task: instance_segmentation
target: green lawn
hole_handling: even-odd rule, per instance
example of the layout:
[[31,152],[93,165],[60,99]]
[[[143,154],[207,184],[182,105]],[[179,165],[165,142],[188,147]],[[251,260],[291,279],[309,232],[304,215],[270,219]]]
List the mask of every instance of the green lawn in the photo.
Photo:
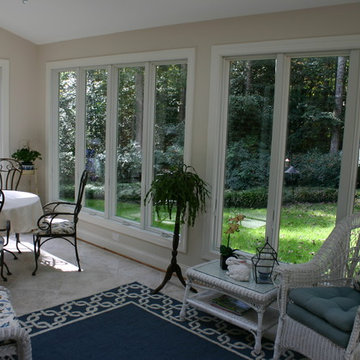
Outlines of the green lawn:
[[[315,252],[319,249],[335,225],[336,206],[333,204],[322,204],[298,203],[282,207],[279,242],[280,242],[278,257],[281,261],[293,263],[301,263],[310,260]],[[231,246],[238,249],[255,254],[256,248],[264,243],[265,235],[265,225],[254,229],[246,227],[246,221],[241,228],[239,232],[231,235]],[[251,219],[264,220],[266,217],[266,209],[253,209],[230,208],[226,210],[224,218],[226,219],[238,213],[245,214],[247,220]],[[224,235],[222,243],[226,243],[226,238]]]
[[[335,225],[335,220],[336,208],[335,204],[323,204],[297,203],[283,207],[281,215],[281,220],[280,243],[278,257],[281,261],[293,263],[298,263],[305,262],[311,259],[313,255],[320,247]],[[264,243],[265,235],[265,229],[266,209],[229,208],[224,211],[224,219],[226,219],[240,213],[246,216],[245,224],[240,229],[238,233],[231,235],[231,241],[230,245],[234,248],[248,252],[255,253],[257,247]],[[120,203],[117,208],[117,215],[129,220],[136,221],[140,221],[140,209],[139,204],[131,203]],[[173,219],[169,220],[165,212],[161,215],[162,221],[155,220],[154,225],[156,227],[172,232],[174,224]],[[103,211],[103,201],[99,200],[87,199],[86,206],[96,210]],[[254,222],[258,225],[253,228],[246,227],[246,223],[251,224]],[[226,238],[224,235],[222,243],[226,243]],[[262,220],[264,226],[260,226]]]

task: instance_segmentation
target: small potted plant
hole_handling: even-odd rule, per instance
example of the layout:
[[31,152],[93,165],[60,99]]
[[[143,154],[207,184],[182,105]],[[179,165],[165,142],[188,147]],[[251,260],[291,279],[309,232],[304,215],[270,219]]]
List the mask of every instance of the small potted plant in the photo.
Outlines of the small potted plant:
[[22,166],[24,170],[30,170],[34,168],[34,166],[33,162],[37,159],[42,159],[40,152],[33,150],[28,146],[24,146],[24,147],[19,149],[11,155],[12,157],[13,158],[21,162]]
[[241,225],[241,221],[245,218],[245,216],[241,214],[239,214],[234,217],[228,219],[228,227],[226,231],[225,230],[225,234],[227,234],[227,244],[225,245],[221,245],[220,248],[220,264],[222,269],[225,270],[227,269],[226,261],[229,257],[236,256],[235,251],[238,249],[235,249],[231,248],[230,243],[230,236],[236,232],[238,232]]

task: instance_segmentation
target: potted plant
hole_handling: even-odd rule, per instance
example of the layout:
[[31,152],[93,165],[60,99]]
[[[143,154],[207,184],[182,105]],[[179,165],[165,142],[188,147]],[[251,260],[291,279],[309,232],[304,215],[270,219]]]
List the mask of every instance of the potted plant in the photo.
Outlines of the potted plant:
[[172,256],[170,264],[167,269],[163,282],[153,291],[156,293],[162,289],[162,288],[175,272],[182,284],[186,285],[182,275],[180,266],[177,263],[177,249],[179,244],[180,234],[180,228],[182,224],[186,224],[193,226],[198,213],[205,212],[205,205],[206,199],[209,195],[207,184],[200,178],[192,167],[184,164],[180,164],[167,171],[158,174],[153,181],[150,188],[145,197],[145,203],[152,201],[153,205],[158,216],[165,209],[171,219],[173,213],[175,210],[175,222],[173,234],[172,251]]
[[220,264],[222,269],[225,270],[227,269],[226,261],[228,258],[236,255],[235,253],[236,249],[231,248],[230,243],[230,236],[236,232],[238,232],[241,225],[241,221],[245,218],[245,216],[241,214],[239,214],[234,217],[228,219],[228,227],[226,231],[225,230],[225,234],[227,234],[227,244],[225,245],[221,245],[220,248]]
[[21,162],[23,169],[30,170],[28,169],[33,169],[34,166],[33,163],[36,159],[42,159],[40,152],[33,150],[28,146],[24,146],[24,147],[19,149],[11,155],[12,157],[13,158]]

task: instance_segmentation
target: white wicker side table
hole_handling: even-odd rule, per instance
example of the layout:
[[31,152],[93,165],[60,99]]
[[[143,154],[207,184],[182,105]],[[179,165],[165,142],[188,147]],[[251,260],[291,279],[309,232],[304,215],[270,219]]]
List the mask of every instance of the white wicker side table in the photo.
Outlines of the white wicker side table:
[[[187,281],[182,308],[180,314],[180,319],[184,321],[186,314],[186,309],[188,305],[192,306],[242,328],[252,333],[255,337],[255,344],[254,349],[257,354],[261,351],[261,340],[263,332],[276,324],[278,319],[278,311],[268,307],[276,300],[277,294],[277,288],[272,284],[257,284],[251,275],[250,282],[241,282],[234,280],[226,275],[226,271],[221,269],[219,259],[208,262],[189,268],[186,274]],[[241,316],[212,305],[212,299],[219,296],[221,294],[225,294],[238,299],[252,307]],[[190,289],[196,283],[207,290],[191,296],[190,295]]]

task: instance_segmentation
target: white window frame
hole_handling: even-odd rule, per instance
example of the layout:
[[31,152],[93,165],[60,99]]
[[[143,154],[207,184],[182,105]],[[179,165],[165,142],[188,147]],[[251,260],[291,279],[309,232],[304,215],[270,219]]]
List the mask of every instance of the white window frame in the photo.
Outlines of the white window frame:
[[10,153],[10,148],[9,146],[10,142],[9,137],[10,133],[9,126],[10,128],[9,117],[9,60],[0,59],[0,143],[1,141],[0,150],[0,157],[9,157]]
[[[51,179],[57,179],[59,175],[57,152],[59,146],[54,146],[57,142],[57,121],[52,120],[57,118],[57,93],[58,89],[57,74],[61,71],[75,70],[81,78],[85,68],[91,68],[95,67],[102,68],[106,67],[110,72],[108,88],[114,91],[115,81],[115,69],[120,66],[135,66],[145,64],[145,71],[149,71],[149,64],[160,64],[174,62],[183,62],[187,64],[187,77],[185,127],[184,152],[184,163],[191,164],[191,142],[193,110],[195,59],[195,49],[191,48],[118,55],[51,62],[46,64],[46,130],[48,142],[47,147],[48,154],[47,161],[47,194],[48,200],[56,199],[58,193],[57,182]],[[172,236],[169,232],[147,227],[140,228],[133,223],[110,214],[115,204],[110,202],[105,208],[105,213],[100,213],[90,209],[84,208],[81,214],[82,219],[96,225],[102,226],[115,231],[166,247],[171,247]],[[116,99],[108,99],[106,127],[106,137],[107,165],[111,165],[111,158],[114,154],[115,135],[114,128],[116,124]],[[105,200],[109,200],[108,196],[113,196],[109,192],[113,191],[114,184],[110,183],[115,176],[115,166],[108,166],[109,171],[106,172],[105,185]],[[187,248],[187,227],[183,226],[179,251],[186,252]],[[77,119],[84,118],[83,96],[79,95],[77,107]],[[144,107],[144,116],[150,117],[151,99],[146,97]],[[84,129],[76,134],[76,142],[82,141]],[[76,165],[76,178],[79,178],[82,169],[80,163]],[[143,161],[143,170],[148,172],[152,170],[150,166]],[[148,182],[142,191],[146,193],[151,182]],[[145,128],[143,133],[147,135],[150,130]],[[150,86],[150,81],[146,80],[145,87]],[[76,158],[83,158],[83,153]],[[144,120],[144,124],[149,122]]]
[[298,56],[339,52],[346,52],[350,57],[350,67],[343,147],[343,155],[341,173],[341,180],[338,193],[343,195],[338,199],[337,214],[338,220],[352,213],[353,209],[350,205],[354,198],[356,179],[356,170],[359,155],[357,151],[360,137],[360,35],[348,36],[275,41],[213,46],[211,53],[211,69],[209,111],[209,129],[208,133],[207,170],[206,177],[212,188],[212,199],[208,216],[209,220],[204,230],[209,241],[207,245],[203,250],[204,256],[209,258],[218,253],[219,242],[221,237],[223,202],[224,173],[223,168],[226,140],[227,108],[227,81],[228,67],[226,59],[232,57],[268,58],[272,56],[277,58],[271,154],[281,154],[277,157],[271,156],[268,205],[266,224],[266,235],[273,242],[273,246],[277,249],[282,195],[283,169],[286,141],[290,64],[291,57]]

